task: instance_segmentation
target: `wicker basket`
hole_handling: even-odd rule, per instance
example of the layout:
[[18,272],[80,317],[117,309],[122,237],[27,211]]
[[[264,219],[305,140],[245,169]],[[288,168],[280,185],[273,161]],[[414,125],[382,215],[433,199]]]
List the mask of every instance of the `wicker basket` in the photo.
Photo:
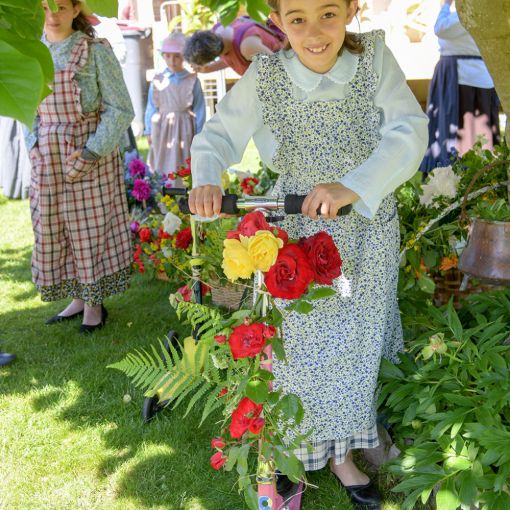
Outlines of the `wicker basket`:
[[446,305],[453,295],[453,306],[458,309],[461,308],[461,300],[472,294],[497,290],[503,287],[486,283],[481,283],[477,280],[469,280],[467,287],[463,290],[460,289],[464,274],[455,268],[432,275],[436,285],[433,299],[436,306]]
[[252,295],[252,290],[244,285],[239,285],[228,282],[217,280],[210,281],[211,295],[213,305],[222,307],[231,310],[239,309],[242,303],[247,304],[251,307]]

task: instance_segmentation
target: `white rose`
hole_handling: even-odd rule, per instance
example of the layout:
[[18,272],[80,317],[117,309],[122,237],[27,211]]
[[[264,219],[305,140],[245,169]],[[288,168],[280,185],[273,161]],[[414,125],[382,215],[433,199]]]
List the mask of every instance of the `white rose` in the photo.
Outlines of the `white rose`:
[[169,211],[165,216],[163,223],[163,229],[167,234],[171,235],[175,233],[180,227],[182,223],[182,221],[179,217]]

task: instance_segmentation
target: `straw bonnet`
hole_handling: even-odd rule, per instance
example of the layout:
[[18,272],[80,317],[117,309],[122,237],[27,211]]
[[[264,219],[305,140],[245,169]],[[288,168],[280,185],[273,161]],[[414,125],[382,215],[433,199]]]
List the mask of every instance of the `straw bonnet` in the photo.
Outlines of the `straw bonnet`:
[[183,53],[186,41],[186,37],[182,33],[178,32],[173,32],[167,37],[162,41],[161,46],[159,50],[162,53]]

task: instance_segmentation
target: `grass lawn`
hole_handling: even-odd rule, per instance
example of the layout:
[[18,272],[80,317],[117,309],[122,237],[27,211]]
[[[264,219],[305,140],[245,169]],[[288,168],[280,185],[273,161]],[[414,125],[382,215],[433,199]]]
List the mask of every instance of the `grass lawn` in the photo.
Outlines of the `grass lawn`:
[[[42,304],[31,281],[30,259],[33,242],[27,201],[0,200],[0,345],[4,351],[15,352],[19,359],[11,366],[0,369],[0,509],[12,510],[49,509],[102,509],[136,510],[143,509],[242,510],[245,506],[236,489],[234,476],[215,472],[209,465],[210,439],[215,433],[214,423],[198,428],[198,412],[182,419],[182,411],[163,411],[151,424],[143,424],[141,416],[143,395],[132,387],[122,373],[105,368],[138,346],[148,346],[177,323],[168,302],[169,286],[146,275],[134,277],[131,289],[124,295],[108,299],[106,305],[110,313],[106,328],[89,337],[78,335],[79,320],[46,327],[43,321],[61,310],[65,303]],[[306,490],[303,510],[348,510],[351,506],[328,469],[310,475],[310,482],[321,488]],[[385,510],[399,509],[399,504],[387,502]]]

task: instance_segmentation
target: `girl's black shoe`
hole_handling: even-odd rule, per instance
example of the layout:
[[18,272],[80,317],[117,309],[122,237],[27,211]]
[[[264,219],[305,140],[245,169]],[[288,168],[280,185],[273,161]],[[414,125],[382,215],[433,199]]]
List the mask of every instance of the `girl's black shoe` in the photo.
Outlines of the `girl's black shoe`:
[[83,310],[67,316],[58,315],[60,314],[55,315],[49,319],[45,322],[46,325],[50,325],[61,322],[74,319],[75,318],[81,316],[83,316]]
[[101,318],[101,322],[96,325],[88,325],[82,324],[80,327],[80,334],[88,334],[92,333],[97,330],[101,329],[105,324],[108,313],[106,309],[102,304],[101,306],[102,314]]
[[344,486],[340,480],[336,477],[340,485],[345,489],[349,496],[353,505],[355,506],[356,510],[380,510],[382,501],[381,495],[372,481],[367,484],[363,485]]

